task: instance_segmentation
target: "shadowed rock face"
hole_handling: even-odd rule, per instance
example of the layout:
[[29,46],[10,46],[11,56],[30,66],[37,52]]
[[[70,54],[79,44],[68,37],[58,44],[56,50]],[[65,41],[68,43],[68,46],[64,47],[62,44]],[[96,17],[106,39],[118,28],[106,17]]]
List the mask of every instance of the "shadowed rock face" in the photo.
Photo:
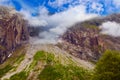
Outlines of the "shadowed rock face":
[[120,52],[120,37],[114,37],[106,35],[104,35],[100,34],[100,30],[99,27],[103,22],[110,21],[114,21],[120,23],[120,14],[115,14],[102,18],[94,19],[90,20],[80,23],[77,24],[73,26],[66,31],[62,37],[63,42],[61,43],[63,44],[62,48],[69,52],[71,54],[84,60],[97,61],[104,51],[108,49],[117,50],[119,50]]
[[[83,25],[77,25],[73,28],[71,28],[61,37],[63,38],[63,42],[65,45],[63,47],[64,49],[70,52],[70,54],[71,54],[82,59],[87,60],[92,60],[96,61],[100,56],[101,54],[104,50],[104,44],[99,34],[97,33],[99,32],[98,28],[94,29],[83,27],[81,26]],[[82,27],[79,27],[80,26]]]
[[22,16],[20,14],[16,13],[14,9],[11,8],[9,9],[5,7],[0,6],[0,63],[4,62],[4,61],[9,55],[12,51],[14,51],[15,48],[20,45],[24,42],[28,40],[29,37],[27,28],[26,27],[26,21],[22,19]]

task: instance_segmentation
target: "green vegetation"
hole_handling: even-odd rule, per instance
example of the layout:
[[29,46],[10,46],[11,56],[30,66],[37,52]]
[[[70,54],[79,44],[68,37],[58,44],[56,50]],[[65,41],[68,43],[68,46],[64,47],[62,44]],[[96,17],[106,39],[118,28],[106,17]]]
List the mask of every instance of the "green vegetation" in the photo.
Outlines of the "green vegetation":
[[[54,54],[51,54],[43,51],[39,51],[34,55],[32,63],[30,64],[29,68],[27,68],[23,71],[14,75],[10,77],[10,80],[26,80],[30,72],[33,70],[35,71],[35,68],[39,61],[40,62],[44,62],[50,64],[54,59]],[[38,71],[38,70],[37,69],[37,71]]]
[[45,60],[46,56],[44,51],[39,51],[34,55],[33,60],[29,67],[28,72],[33,69],[35,69],[33,68],[37,65],[38,61],[40,61]]
[[11,65],[8,65],[4,67],[5,68],[0,69],[0,78],[13,68]]
[[47,64],[46,65],[45,67],[42,71],[38,76],[38,79],[41,80],[88,80],[90,77],[90,72],[89,72],[86,70],[80,67],[75,64],[71,64],[65,65],[61,64],[61,62],[56,59],[54,55],[55,54],[47,53],[47,55],[46,55],[45,51],[44,53],[46,56],[46,60],[45,60]]
[[[120,80],[120,52],[115,51],[107,50],[100,59],[97,63],[95,68],[93,72],[87,70],[77,65],[72,59],[73,58],[63,56],[61,55],[55,56],[54,54],[42,51],[38,51],[33,57],[33,62],[24,70],[12,76],[7,80],[27,80],[29,75],[30,79],[31,80],[35,79],[34,78],[34,76],[30,76],[29,74],[33,71],[33,74],[31,75],[35,75],[38,79],[39,80]],[[0,69],[0,77],[1,77],[11,70],[15,69],[13,65],[6,65],[5,67],[1,68]],[[18,63],[17,64],[21,62],[24,58],[24,56],[23,55],[19,55],[20,58],[16,59],[16,63],[14,64]],[[66,63],[67,62],[69,63]]]
[[54,54],[49,53],[48,55],[47,53],[47,59],[46,60],[47,64],[49,64],[53,62],[54,62],[55,57]]
[[17,58],[15,63],[17,64],[20,64],[21,61],[24,60],[25,54],[22,54],[23,55],[20,55],[18,59]]
[[32,69],[34,69],[35,65],[36,67],[37,61],[33,60],[28,69],[25,70],[29,73]]
[[44,51],[38,51],[34,56],[34,60],[38,61],[39,60],[44,60],[46,57],[46,55]]
[[84,69],[77,66],[69,65],[65,66],[61,64],[57,64],[59,63],[51,65],[46,65],[42,72],[40,73],[38,77],[39,79],[40,80],[89,80],[90,76],[89,72],[85,70]]
[[4,76],[7,72],[17,70],[15,69],[19,66],[20,62],[24,59],[25,53],[24,55],[25,51],[23,48],[24,47],[21,47],[17,49],[10,58],[7,59],[7,61],[0,65],[0,78]]
[[120,80],[120,52],[115,51],[107,50],[98,62],[96,66],[94,75],[92,79],[93,80]]
[[28,75],[27,74],[27,73],[23,71],[21,72],[16,74],[12,76],[11,76],[9,80],[27,80]]
[[89,23],[83,23],[82,25],[87,28],[94,29],[99,29],[97,26]]
[[[34,78],[34,76],[30,76],[29,74],[33,71],[33,74],[31,75],[35,75],[38,79],[39,80],[89,80],[91,76],[91,72],[90,72],[87,70],[82,68],[75,63],[74,62],[71,58],[67,57],[64,57],[61,55],[56,56],[52,53],[50,53],[42,51],[39,51],[33,56],[33,60],[31,64],[22,71],[11,76],[9,80],[27,80],[29,75],[30,79],[31,80],[35,79]],[[19,63],[24,59],[24,56],[23,55],[19,55],[20,58],[15,60],[17,61],[12,66],[8,66],[3,69],[3,67],[0,71],[1,77],[5,74],[2,73],[7,73],[9,71],[14,69],[14,65]],[[66,64],[67,60],[68,62],[68,64]],[[64,63],[65,60],[65,64]]]
[[12,56],[7,59],[4,63],[0,65],[0,69],[3,68],[8,65],[12,65],[16,63],[20,64],[18,63],[20,63],[22,59],[19,58],[23,58],[25,55],[25,51],[24,47],[21,47],[17,49],[12,55]]

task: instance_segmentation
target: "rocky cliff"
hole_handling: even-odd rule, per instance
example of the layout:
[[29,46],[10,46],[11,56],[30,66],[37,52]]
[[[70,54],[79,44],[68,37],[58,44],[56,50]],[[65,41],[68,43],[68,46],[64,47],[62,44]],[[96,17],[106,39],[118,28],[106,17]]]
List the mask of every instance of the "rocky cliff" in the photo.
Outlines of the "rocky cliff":
[[[79,23],[76,24],[67,30],[66,33],[65,32],[63,36],[62,34],[62,48],[69,52],[71,54],[75,56],[80,58],[80,59],[93,61],[97,61],[104,51],[108,49],[116,50],[120,50],[120,37],[114,37],[106,35],[101,34],[100,31],[101,31],[99,27],[103,22],[112,21],[116,21],[114,22],[120,23],[120,14],[114,14],[106,17],[100,18],[98,18],[94,19]],[[61,46],[60,44],[59,46]]]
[[13,8],[8,8],[0,6],[0,63],[4,62],[5,59],[10,55],[11,55],[11,52],[14,51],[15,48],[20,45],[25,41],[27,41],[29,37],[27,36],[29,36],[28,33],[26,26],[26,21],[22,19],[22,15],[18,14]]

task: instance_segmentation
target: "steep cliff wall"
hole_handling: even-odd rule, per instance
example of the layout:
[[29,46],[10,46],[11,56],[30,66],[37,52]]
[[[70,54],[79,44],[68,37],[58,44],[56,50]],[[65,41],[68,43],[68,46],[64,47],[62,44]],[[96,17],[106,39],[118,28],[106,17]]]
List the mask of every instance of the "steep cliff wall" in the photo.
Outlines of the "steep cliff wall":
[[97,61],[104,51],[108,49],[116,50],[120,50],[120,37],[113,37],[108,35],[104,35],[100,33],[101,31],[99,27],[102,23],[109,21],[114,21],[118,23],[120,23],[120,14],[114,14],[106,17],[95,19],[90,20],[76,24],[74,25],[66,31],[66,34],[65,32],[63,36],[62,34],[62,48],[69,52],[71,54],[82,59],[87,60],[93,61]]
[[0,63],[1,63],[9,56],[12,51],[14,51],[15,48],[20,45],[25,41],[27,41],[29,37],[28,32],[26,26],[26,21],[22,19],[22,16],[16,12],[13,8],[8,8],[0,6]]

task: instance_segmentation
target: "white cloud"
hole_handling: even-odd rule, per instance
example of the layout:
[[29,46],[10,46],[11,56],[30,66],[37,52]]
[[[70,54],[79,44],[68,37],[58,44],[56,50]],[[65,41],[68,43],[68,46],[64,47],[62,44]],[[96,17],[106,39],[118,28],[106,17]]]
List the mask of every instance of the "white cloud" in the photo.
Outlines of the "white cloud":
[[0,0],[0,2],[6,2],[11,0]]
[[35,27],[44,26],[48,25],[46,21],[44,20],[43,20],[36,18],[31,18],[31,20],[29,20],[29,23],[30,25]]
[[[62,12],[51,15],[48,15],[49,11],[43,6],[42,8],[40,5],[39,9],[40,8],[39,12],[39,16],[35,17],[31,16],[31,15],[35,10],[29,6],[25,4],[22,0],[18,0],[18,1],[21,5],[22,6],[22,10],[19,12],[21,13],[25,16],[23,17],[28,20],[30,25],[33,26],[37,27],[40,26],[38,27],[44,26],[44,27],[49,29],[45,31],[39,34],[41,35],[38,36],[42,37],[44,37],[37,42],[42,42],[46,41],[44,42],[55,42],[57,41],[59,36],[63,34],[67,29],[68,28],[75,24],[75,23],[90,19],[99,15],[94,14],[87,14],[86,11],[86,7],[85,7],[87,3],[87,1],[91,1],[89,0],[76,0],[78,1],[71,0],[56,0],[52,2],[49,1],[49,5],[53,6],[54,7],[58,7],[62,8],[60,7],[65,4],[70,3],[71,7],[70,5],[68,9],[67,9]],[[91,7],[94,9],[98,9],[96,10],[100,11],[102,6],[97,4],[95,4]],[[78,5],[74,5],[74,7],[71,5],[76,4],[77,4],[77,2],[80,4]]]
[[46,21],[46,20],[40,18],[43,16],[47,16],[48,14],[48,10],[47,12],[46,8],[41,8],[40,10],[40,14],[39,12],[40,16],[35,17],[31,16],[32,12],[28,10],[24,9],[20,10],[20,13],[23,14],[24,17],[23,18],[27,20],[28,20],[28,24],[35,27],[45,26],[48,25]]
[[56,32],[58,34],[64,33],[65,30],[69,27],[80,21],[83,21],[94,17],[97,15],[91,14],[86,14],[85,11],[85,6],[75,6],[77,7],[72,7],[66,11],[59,13],[56,14],[48,17],[48,23],[52,25],[53,24],[54,24],[54,28],[50,29],[50,31]]
[[120,0],[113,0],[114,4],[118,6],[120,6]]
[[0,5],[4,6],[13,7],[13,4],[11,0],[0,0]]
[[120,23],[112,22],[108,21],[110,22],[107,22],[103,23],[100,27],[100,29],[102,29],[101,33],[104,34],[110,35],[116,37],[120,37]]
[[55,0],[53,1],[49,0],[48,4],[53,7],[63,7],[64,4],[67,4],[75,6],[77,4],[82,4],[80,5],[87,4],[89,2],[94,2],[98,0]]
[[56,0],[52,2],[49,0],[48,4],[53,7],[60,7],[65,4],[73,2],[73,0]]
[[95,2],[93,2],[91,7],[92,9],[93,10],[94,10],[98,13],[102,12],[103,11],[104,11],[103,5],[99,3]]
[[[39,25],[39,27],[43,26],[43,25],[48,27],[49,29],[41,33],[40,34],[39,36],[43,38],[39,40],[41,41],[39,42],[43,41],[50,42],[52,43],[57,41],[59,36],[63,34],[67,29],[68,28],[75,24],[75,23],[87,20],[97,16],[96,14],[87,14],[85,9],[86,7],[82,5],[78,5],[80,6],[71,7],[67,10],[62,12],[51,15],[48,15],[48,13],[47,9],[43,7],[43,10],[41,7],[40,11],[40,15],[36,17],[34,17],[26,15],[27,16],[26,19],[28,19],[29,23],[33,26]],[[30,12],[29,13],[30,15]]]

